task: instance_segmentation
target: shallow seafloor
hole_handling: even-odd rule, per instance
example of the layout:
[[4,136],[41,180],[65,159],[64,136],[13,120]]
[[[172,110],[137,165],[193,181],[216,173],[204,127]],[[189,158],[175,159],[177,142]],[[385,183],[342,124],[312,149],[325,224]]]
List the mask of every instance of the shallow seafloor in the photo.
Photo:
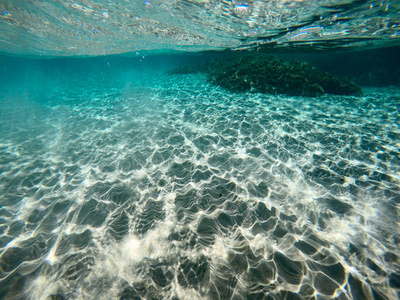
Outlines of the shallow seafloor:
[[399,114],[400,90],[395,88],[365,89],[363,97],[325,96],[318,98],[288,97],[246,93],[231,93],[209,84],[202,75],[147,76],[115,85],[97,81],[61,83],[50,87],[51,93],[9,92],[2,94],[0,106],[0,186],[2,201],[0,212],[0,299],[271,299],[397,299],[400,287],[399,212],[400,191],[400,125]]

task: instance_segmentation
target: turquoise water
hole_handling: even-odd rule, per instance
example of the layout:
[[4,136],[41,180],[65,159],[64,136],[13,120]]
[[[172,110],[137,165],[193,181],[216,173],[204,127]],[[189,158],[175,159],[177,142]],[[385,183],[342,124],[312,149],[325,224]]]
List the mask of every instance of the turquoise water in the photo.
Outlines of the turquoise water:
[[61,61],[26,62],[25,77],[19,76],[3,86],[1,101],[0,141],[1,161],[1,275],[0,296],[6,299],[260,299],[264,296],[273,299],[293,298],[395,299],[398,292],[399,244],[398,225],[399,175],[399,88],[365,88],[363,97],[325,95],[318,98],[275,96],[253,93],[232,93],[208,83],[204,75],[168,75],[138,68],[98,64],[77,64]]
[[[369,1],[185,1],[104,2],[76,1],[11,1],[0,3],[0,168],[0,299],[332,299],[400,299],[400,238],[399,231],[400,175],[400,70],[398,39],[400,4],[396,1],[373,2]],[[346,77],[361,85],[363,94],[355,96],[324,95],[319,97],[271,95],[254,92],[233,92],[212,84],[205,73],[173,75],[168,71],[189,64],[207,63],[217,58],[227,61],[244,52],[225,50],[241,48],[274,54],[285,60],[305,60],[333,74]]]

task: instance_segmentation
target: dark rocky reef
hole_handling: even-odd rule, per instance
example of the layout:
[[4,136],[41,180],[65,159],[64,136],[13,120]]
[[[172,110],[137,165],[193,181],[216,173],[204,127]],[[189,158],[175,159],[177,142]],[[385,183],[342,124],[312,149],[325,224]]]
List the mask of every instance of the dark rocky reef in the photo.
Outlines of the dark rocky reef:
[[306,62],[296,61],[286,62],[280,59],[268,55],[258,54],[226,59],[219,59],[213,62],[194,65],[183,66],[170,72],[176,74],[184,74],[200,72],[206,73],[210,82],[232,91],[239,92],[251,91],[272,94],[284,94],[294,96],[304,96],[313,97],[320,96],[326,93],[340,95],[362,95],[361,88],[352,82],[343,78],[339,78],[317,68]]

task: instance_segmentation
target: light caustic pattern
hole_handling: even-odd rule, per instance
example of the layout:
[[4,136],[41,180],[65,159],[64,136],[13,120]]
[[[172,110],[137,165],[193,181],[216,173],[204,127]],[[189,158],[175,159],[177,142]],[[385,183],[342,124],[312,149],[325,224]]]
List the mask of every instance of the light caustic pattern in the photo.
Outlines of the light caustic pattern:
[[119,89],[97,89],[59,92],[60,99],[40,103],[26,100],[17,110],[12,107],[18,100],[2,99],[0,182],[1,193],[0,226],[1,267],[0,296],[7,299],[260,299],[268,296],[272,299],[334,299],[397,299],[400,261],[398,217],[399,193],[399,90],[367,90],[364,97],[326,96],[316,99],[255,94],[232,94],[207,84],[201,75],[179,75],[143,82]]

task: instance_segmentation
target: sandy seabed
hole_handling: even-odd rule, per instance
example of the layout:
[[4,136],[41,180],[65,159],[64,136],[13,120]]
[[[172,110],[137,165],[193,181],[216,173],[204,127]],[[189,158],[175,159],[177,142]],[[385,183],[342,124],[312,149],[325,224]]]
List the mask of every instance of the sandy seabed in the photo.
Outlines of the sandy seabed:
[[400,120],[399,113],[400,91],[396,89],[365,89],[362,97],[327,96],[312,98],[231,93],[208,84],[202,75],[170,75],[134,82],[122,87],[54,87],[54,96],[44,100],[23,93],[1,98],[0,143],[0,298],[9,299],[329,299],[398,299],[400,285],[399,213],[400,193]]

